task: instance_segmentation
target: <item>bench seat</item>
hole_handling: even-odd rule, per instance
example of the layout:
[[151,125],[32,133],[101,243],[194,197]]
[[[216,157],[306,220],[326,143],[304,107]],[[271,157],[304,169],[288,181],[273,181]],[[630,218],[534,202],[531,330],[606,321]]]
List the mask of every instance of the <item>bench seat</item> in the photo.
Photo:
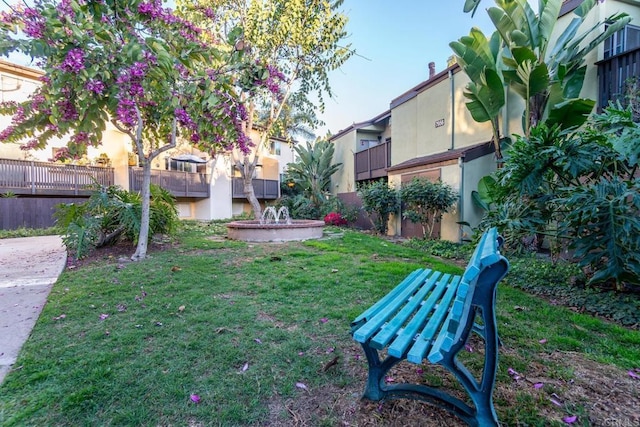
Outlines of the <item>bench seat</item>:
[[[373,400],[402,397],[416,398],[438,404],[466,421],[470,425],[499,425],[492,400],[492,395],[497,367],[497,350],[498,340],[495,316],[495,296],[497,284],[508,271],[509,263],[499,252],[502,239],[494,228],[484,233],[463,275],[453,275],[426,268],[413,271],[389,293],[365,311],[352,322],[351,332],[354,339],[362,345],[369,364],[369,376],[363,397]],[[453,373],[468,393],[473,403],[473,407],[441,390],[418,384],[386,384],[385,379],[387,371],[402,360],[417,364],[428,362],[441,365]],[[482,378],[479,383],[455,356],[466,344],[471,332],[476,332],[485,342],[485,357]],[[387,355],[382,360],[379,353],[385,350]]]

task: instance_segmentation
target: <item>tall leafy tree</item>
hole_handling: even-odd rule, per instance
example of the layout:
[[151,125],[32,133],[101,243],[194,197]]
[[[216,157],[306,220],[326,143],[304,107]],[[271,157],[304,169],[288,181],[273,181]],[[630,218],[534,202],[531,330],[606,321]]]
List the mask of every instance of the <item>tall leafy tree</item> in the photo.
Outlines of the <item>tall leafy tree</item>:
[[330,190],[331,176],[341,167],[342,163],[333,164],[334,146],[331,142],[320,140],[313,145],[307,142],[306,147],[299,145],[294,148],[298,157],[298,162],[288,164],[287,171],[288,178],[300,186],[303,190],[303,194],[311,200],[316,206],[320,206],[325,194]]
[[[0,113],[13,115],[12,124],[0,134],[0,140],[6,142],[24,142],[23,149],[44,148],[53,137],[68,137],[68,149],[61,151],[61,156],[73,158],[83,156],[88,146],[99,146],[108,121],[132,138],[144,171],[142,191],[142,218],[134,260],[146,257],[149,234],[150,177],[152,160],[164,152],[176,146],[177,138],[184,138],[205,152],[235,147],[248,153],[250,142],[241,125],[248,118],[247,112],[236,93],[233,79],[237,79],[242,69],[242,51],[238,49],[221,49],[211,36],[208,44],[203,42],[204,30],[164,8],[159,0],[95,1],[71,0],[36,0],[32,6],[17,5],[0,17],[0,54],[6,55],[15,50],[31,56],[44,72],[41,86],[23,103],[2,103]],[[250,73],[245,79],[245,87],[255,83]]]
[[[460,64],[471,80],[464,95],[469,99],[467,106],[474,119],[480,122],[491,121],[494,129],[494,144],[498,141],[498,116],[505,103],[504,90],[505,85],[525,101],[525,109],[523,113],[523,130],[527,136],[531,128],[543,120],[550,126],[557,124],[564,128],[578,126],[584,123],[595,104],[594,100],[581,98],[580,93],[584,83],[586,67],[585,57],[608,37],[623,27],[630,21],[630,17],[623,13],[613,15],[585,29],[582,28],[588,14],[597,4],[597,0],[585,0],[574,11],[574,17],[552,45],[552,34],[558,21],[562,0],[538,0],[538,10],[534,11],[527,0],[495,0],[496,6],[488,8],[487,12],[496,29],[489,39],[477,27],[471,30],[470,34],[450,44]],[[478,0],[467,0],[464,10],[475,12],[479,4]],[[602,31],[605,21],[608,27]]]
[[[329,72],[341,66],[353,53],[349,45],[340,45],[346,36],[345,27],[348,18],[338,11],[343,0],[178,0],[179,9],[187,16],[193,16],[199,22],[212,12],[211,6],[220,13],[213,30],[217,36],[237,45],[242,45],[254,65],[254,78],[264,83],[268,90],[245,89],[242,94],[247,103],[247,117],[243,125],[246,132],[253,130],[259,132],[258,146],[265,145],[273,135],[285,137],[285,131],[294,127],[286,120],[295,117],[302,118],[312,127],[318,124],[315,114],[316,109],[324,110],[324,96],[332,96],[328,76]],[[256,150],[247,153],[236,150],[234,154],[235,165],[242,175],[244,193],[251,205],[255,216],[260,217],[261,207],[253,191],[252,179],[259,157]],[[312,95],[316,95],[317,101],[312,103]],[[287,111],[294,111],[301,114],[287,114]]]

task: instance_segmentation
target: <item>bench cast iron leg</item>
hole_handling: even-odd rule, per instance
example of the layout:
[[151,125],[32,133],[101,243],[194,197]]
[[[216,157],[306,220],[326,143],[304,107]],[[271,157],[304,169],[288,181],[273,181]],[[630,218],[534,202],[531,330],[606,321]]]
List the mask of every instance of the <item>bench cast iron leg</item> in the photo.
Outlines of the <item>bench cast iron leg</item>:
[[449,355],[440,363],[451,372],[455,375],[459,382],[463,385],[474,404],[475,408],[475,417],[477,424],[482,427],[489,426],[500,426],[493,402],[493,393],[498,365],[498,349],[499,341],[496,324],[495,313],[489,313],[485,310],[480,309],[484,324],[482,336],[485,342],[485,349],[484,366],[481,380],[479,384],[473,375],[467,369],[463,364],[458,361],[456,357],[459,351],[464,347],[464,343],[458,343],[452,349]]
[[398,398],[407,398],[421,400],[438,406],[452,413],[473,426],[477,426],[474,417],[474,410],[463,401],[437,389],[423,385],[415,384],[401,384],[385,385],[385,379],[387,374],[390,369],[402,360],[389,355],[381,361],[378,350],[372,348],[367,344],[363,342],[362,347],[366,355],[369,367],[367,383],[363,394],[363,398],[375,401]]
[[381,361],[378,351],[372,348],[367,344],[363,342],[362,347],[365,353],[368,363],[368,378],[365,390],[363,396],[365,398],[376,401],[382,400],[386,395],[386,390],[384,390],[384,383],[387,372],[396,364],[402,360],[390,356],[383,361]]

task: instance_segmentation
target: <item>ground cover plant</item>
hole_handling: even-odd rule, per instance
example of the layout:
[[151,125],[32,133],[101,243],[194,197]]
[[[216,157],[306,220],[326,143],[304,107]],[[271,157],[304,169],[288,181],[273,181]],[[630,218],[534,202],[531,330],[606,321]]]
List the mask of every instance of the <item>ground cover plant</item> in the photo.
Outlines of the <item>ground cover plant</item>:
[[29,237],[51,235],[56,235],[59,231],[55,227],[51,227],[39,229],[34,229],[21,227],[17,229],[11,230],[0,230],[0,239],[9,238],[16,238]]
[[[640,297],[637,286],[635,292],[616,292],[612,289],[589,285],[586,276],[580,268],[578,264],[564,260],[553,260],[548,255],[535,253],[517,253],[511,251],[506,253],[511,265],[510,271],[504,282],[511,287],[522,289],[531,294],[542,296],[552,304],[562,305],[577,311],[584,312],[603,317],[629,327],[637,329],[640,324]],[[421,250],[431,255],[451,260],[462,265],[469,259],[474,246],[470,244],[460,244],[442,240],[422,239],[410,239],[404,245]]]
[[[329,227],[328,239],[282,244],[251,244],[226,240],[224,223],[183,223],[178,240],[156,240],[147,259],[139,263],[127,262],[130,248],[112,247],[70,264],[55,285],[32,334],[0,390],[0,425],[187,425],[191,426],[370,425],[463,425],[449,415],[421,402],[403,401],[372,403],[359,400],[366,376],[366,364],[360,348],[349,336],[349,322],[417,267],[427,266],[454,273],[462,271],[460,265],[444,263],[420,251],[363,233]],[[498,380],[495,396],[497,410],[503,425],[564,425],[563,418],[577,425],[638,425],[640,346],[640,332],[547,303],[501,283],[498,302],[498,320],[502,342]],[[389,381],[407,378],[455,389],[456,385],[431,367],[406,364],[393,371]],[[483,349],[473,341],[466,356],[473,362]]]

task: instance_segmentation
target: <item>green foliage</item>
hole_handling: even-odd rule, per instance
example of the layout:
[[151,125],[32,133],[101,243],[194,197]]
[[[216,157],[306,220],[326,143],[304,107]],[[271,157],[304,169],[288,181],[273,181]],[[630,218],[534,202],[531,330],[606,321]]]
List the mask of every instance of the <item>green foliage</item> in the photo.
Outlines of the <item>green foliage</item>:
[[571,247],[576,249],[575,255],[582,266],[588,266],[596,271],[589,282],[595,283],[614,279],[618,287],[624,281],[640,283],[640,179],[624,182],[618,176],[611,179],[601,178],[598,182],[569,189],[559,202],[564,202],[567,213],[564,218],[565,226],[569,228],[573,237]]
[[59,233],[59,231],[56,227],[52,227],[39,229],[30,229],[22,227],[17,229],[11,230],[0,230],[0,239],[11,238],[31,237],[36,236],[41,236],[54,235]]
[[500,200],[493,208],[486,212],[478,227],[479,230],[485,230],[491,227],[497,227],[504,238],[504,248],[511,253],[524,253],[538,250],[542,242],[542,237],[536,234],[541,231],[545,231],[548,224],[544,216],[545,212],[540,210],[536,204],[516,196],[510,196]]
[[297,162],[287,164],[286,181],[292,181],[302,189],[302,194],[313,202],[316,206],[321,207],[330,188],[331,180],[331,176],[341,167],[342,163],[332,164],[335,150],[335,145],[327,141],[319,141],[314,144],[307,142],[306,146],[296,145],[294,149],[298,157]]
[[478,190],[473,190],[471,194],[473,202],[479,207],[485,211],[489,211],[498,198],[498,185],[494,177],[490,175],[482,177],[478,184]]
[[403,184],[400,191],[400,195],[403,205],[403,217],[415,223],[421,224],[424,236],[428,238],[432,236],[435,224],[441,220],[443,214],[447,212],[454,206],[458,199],[458,195],[449,185],[439,181],[434,182],[424,178],[415,178],[408,183]]
[[332,212],[336,212],[349,223],[353,223],[357,220],[360,210],[358,207],[346,205],[342,200],[334,196],[330,196],[323,205],[322,212],[325,215]]
[[[67,247],[77,259],[84,257],[95,248],[115,243],[120,240],[124,240],[136,243],[139,235],[141,223],[141,198],[139,193],[129,192],[116,186],[96,188],[87,202],[80,204],[72,203],[58,205],[55,214],[58,227],[64,230],[63,241]],[[150,237],[157,233],[169,234],[174,232],[178,224],[178,215],[174,199],[169,192],[155,185],[151,185],[150,226]]]
[[400,207],[400,201],[399,192],[385,181],[385,180],[374,181],[363,185],[358,189],[358,194],[363,204],[363,208],[369,216],[377,232],[384,235],[387,231],[389,218],[391,214],[396,213]]
[[296,219],[317,219],[321,217],[321,211],[319,206],[318,206],[308,198],[301,194],[298,195],[281,197],[275,204],[276,208],[279,208],[283,206],[287,207],[291,218]]
[[[586,67],[583,59],[607,38],[625,26],[631,20],[627,14],[621,13],[606,18],[606,30],[601,32],[604,23],[597,23],[577,34],[588,20],[587,16],[597,3],[593,0],[584,1],[574,12],[575,17],[557,37],[552,37],[559,15],[563,0],[539,0],[537,14],[528,0],[511,0],[507,1],[496,1],[496,6],[487,8],[487,12],[496,30],[489,39],[478,29],[472,29],[470,34],[450,44],[461,66],[471,81],[464,94],[469,100],[467,106],[474,120],[481,122],[492,121],[497,155],[500,159],[500,148],[498,144],[498,122],[499,112],[505,105],[503,82],[524,100],[525,106],[522,117],[524,134],[528,135],[531,128],[546,120],[550,127],[556,125],[565,128],[583,125],[596,102],[578,97],[584,83]],[[475,13],[480,0],[466,0],[463,11]]]
[[431,255],[449,259],[456,259],[469,260],[475,248],[473,244],[466,243],[462,244],[440,239],[416,239],[414,238],[405,243],[409,247],[420,250]]
[[557,126],[550,128],[543,124],[532,128],[529,138],[518,137],[506,153],[504,166],[495,173],[498,186],[491,191],[499,200],[487,213],[480,227],[497,226],[506,238],[508,247],[515,248],[522,243],[537,243],[539,249],[546,234],[554,251],[558,250],[557,245],[575,249],[575,254],[582,266],[588,266],[593,272],[590,283],[613,281],[620,290],[624,281],[639,283],[640,260],[637,234],[640,229],[640,203],[637,173],[637,153],[628,149],[627,145],[634,146],[640,134],[640,126],[632,121],[632,111],[609,108],[603,114],[595,115],[581,130],[564,130]]
[[[177,0],[180,13],[207,27],[213,34],[221,39],[233,40],[237,49],[239,41],[243,48],[243,55],[258,65],[256,77],[270,90],[259,90],[253,85],[246,85],[243,89],[243,96],[248,105],[247,129],[256,128],[260,134],[258,145],[265,145],[270,137],[290,138],[301,130],[303,134],[322,124],[317,118],[316,111],[324,111],[325,96],[332,96],[329,80],[329,73],[343,65],[354,53],[350,44],[345,42],[347,16],[340,11],[343,1],[307,0],[271,0],[247,2],[243,0],[216,1],[200,0]],[[234,157],[243,178],[250,179],[255,169],[256,159],[236,151]],[[260,207],[251,186],[247,185],[247,195],[256,217],[260,217]],[[312,189],[310,197],[316,202],[316,189]],[[217,19],[211,20],[210,13],[215,13]]]
[[[5,142],[24,143],[23,149],[41,149],[57,137],[63,139],[67,145],[58,155],[69,158],[78,158],[85,154],[88,147],[102,144],[108,122],[130,138],[143,168],[142,204],[139,241],[145,242],[148,237],[151,162],[162,153],[176,146],[178,136],[206,153],[237,146],[241,150],[248,150],[249,137],[244,134],[242,123],[247,111],[236,89],[244,77],[250,75],[257,65],[240,50],[232,50],[220,39],[213,39],[208,32],[177,16],[160,2],[140,0],[98,2],[41,0],[25,8],[9,8],[0,23],[0,55],[6,56],[16,51],[31,57],[43,71],[42,84],[22,103],[1,103],[0,113],[13,115],[10,127],[0,134]],[[147,245],[142,244],[137,247],[135,259],[144,259]],[[264,82],[253,80],[251,86],[264,86]]]
[[584,288],[586,278],[577,264],[566,262],[552,262],[546,259],[528,256],[511,260],[510,272],[504,280],[505,284],[522,289],[530,293],[544,296],[552,299],[561,304],[578,308],[587,312],[609,318],[617,322],[628,326],[640,324],[640,298],[638,294],[624,293],[618,293],[597,288]]

